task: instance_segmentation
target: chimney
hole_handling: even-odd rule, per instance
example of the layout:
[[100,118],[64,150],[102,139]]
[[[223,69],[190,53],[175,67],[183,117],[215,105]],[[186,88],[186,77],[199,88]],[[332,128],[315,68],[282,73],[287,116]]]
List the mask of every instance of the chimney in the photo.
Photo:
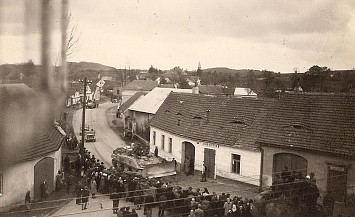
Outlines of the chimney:
[[210,109],[206,110],[206,122],[209,123],[210,119],[210,110],[208,110]]

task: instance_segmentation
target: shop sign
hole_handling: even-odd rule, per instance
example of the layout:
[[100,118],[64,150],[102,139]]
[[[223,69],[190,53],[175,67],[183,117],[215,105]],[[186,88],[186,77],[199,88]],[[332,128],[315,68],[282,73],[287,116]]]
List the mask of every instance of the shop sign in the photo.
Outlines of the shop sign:
[[217,144],[212,143],[208,143],[204,142],[205,143],[201,143],[205,146],[216,148],[219,148],[219,145]]

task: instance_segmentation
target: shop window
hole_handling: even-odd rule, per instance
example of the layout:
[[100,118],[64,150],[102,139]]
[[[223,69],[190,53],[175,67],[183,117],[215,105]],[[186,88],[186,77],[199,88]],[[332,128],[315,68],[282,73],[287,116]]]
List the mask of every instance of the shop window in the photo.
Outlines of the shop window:
[[236,154],[232,154],[232,173],[240,174],[241,170],[241,156]]

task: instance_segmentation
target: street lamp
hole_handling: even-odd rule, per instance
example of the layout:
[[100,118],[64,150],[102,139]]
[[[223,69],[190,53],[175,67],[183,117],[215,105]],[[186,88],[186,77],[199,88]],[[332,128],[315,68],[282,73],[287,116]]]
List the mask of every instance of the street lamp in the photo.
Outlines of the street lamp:
[[82,121],[82,140],[80,146],[80,150],[81,160],[82,166],[84,162],[84,152],[85,134],[85,116],[86,102],[86,98],[87,84],[91,84],[92,82],[85,77],[84,80],[80,79],[78,80],[83,83],[84,91],[83,101],[82,106],[83,104]]

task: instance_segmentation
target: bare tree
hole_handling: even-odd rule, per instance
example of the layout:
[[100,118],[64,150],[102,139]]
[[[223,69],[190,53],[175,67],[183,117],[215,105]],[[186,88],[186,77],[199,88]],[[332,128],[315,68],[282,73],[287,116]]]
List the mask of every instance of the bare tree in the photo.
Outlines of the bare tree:
[[77,31],[77,23],[73,25],[72,24],[72,17],[71,13],[69,13],[66,24],[67,34],[67,49],[66,54],[67,60],[73,53],[77,52],[79,37]]
[[[77,30],[77,22],[76,24],[72,24],[72,16],[70,12],[67,17],[65,22],[66,38],[66,60],[68,60],[72,54],[73,54],[78,51],[79,36]],[[57,53],[54,57],[53,61],[55,66],[59,66],[61,64],[62,60],[61,53]]]

